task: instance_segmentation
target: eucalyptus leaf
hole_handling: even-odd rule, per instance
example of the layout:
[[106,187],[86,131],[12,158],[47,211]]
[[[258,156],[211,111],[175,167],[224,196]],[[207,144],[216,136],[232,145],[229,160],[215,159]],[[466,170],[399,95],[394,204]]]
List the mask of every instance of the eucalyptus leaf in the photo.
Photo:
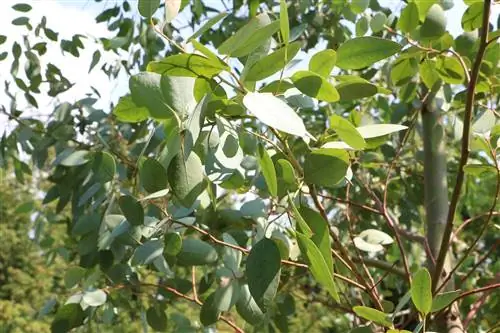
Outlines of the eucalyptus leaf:
[[246,262],[246,275],[250,293],[260,307],[267,308],[271,305],[277,291],[281,272],[281,258],[278,246],[270,239],[264,238],[255,244],[252,248]]
[[432,299],[432,284],[431,277],[427,269],[422,268],[415,274],[412,280],[411,287],[411,292],[412,300],[414,304],[418,311],[425,315],[429,314],[431,312],[433,300]]
[[243,103],[248,110],[259,120],[266,125],[290,134],[302,137],[313,137],[307,131],[303,122],[299,115],[289,106],[282,100],[270,93],[247,93],[243,99]]
[[371,65],[379,61],[389,57],[397,53],[401,50],[401,45],[390,40],[376,37],[357,37],[349,40],[342,44],[337,51],[337,66],[343,69],[360,69]]

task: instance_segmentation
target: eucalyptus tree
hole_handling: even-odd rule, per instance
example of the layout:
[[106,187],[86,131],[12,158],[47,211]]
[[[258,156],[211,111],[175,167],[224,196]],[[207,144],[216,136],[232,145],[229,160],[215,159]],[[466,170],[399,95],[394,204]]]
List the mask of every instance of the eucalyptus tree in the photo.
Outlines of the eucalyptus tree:
[[[499,170],[498,74],[499,34],[492,24],[492,1],[468,1],[461,23],[464,32],[455,39],[447,30],[446,13],[454,4],[449,1],[408,1],[399,12],[373,1],[238,1],[214,7],[209,1],[140,0],[135,9],[127,1],[107,7],[95,20],[106,23],[116,37],[99,39],[105,52],[128,52],[130,56],[121,62],[103,63],[101,51],[95,50],[89,71],[103,70],[112,81],[123,71],[129,76],[129,92],[106,111],[93,107],[101,93],[95,89],[75,103],[63,102],[56,106],[47,123],[16,108],[17,91],[22,91],[26,100],[37,109],[36,95],[58,96],[73,85],[55,65],[40,62],[48,45],[59,45],[63,51],[78,58],[83,36],[61,41],[44,18],[34,29],[29,19],[30,4],[17,4],[13,8],[24,13],[12,23],[26,26],[25,45],[15,44],[1,58],[12,57],[11,74],[15,89],[6,83],[6,93],[13,103],[1,109],[18,127],[1,138],[0,162],[13,169],[19,183],[35,169],[52,184],[44,192],[46,227],[37,229],[41,238],[62,215],[68,227],[67,261],[75,265],[65,273],[71,294],[46,305],[42,313],[53,314],[52,332],[64,332],[84,326],[109,325],[120,320],[120,314],[141,312],[137,318],[156,331],[194,330],[211,327],[239,332],[325,330],[340,332],[427,332],[494,331],[499,302],[488,296],[499,286],[497,257]],[[175,19],[179,12],[189,13],[189,26],[178,27]],[[177,307],[184,302],[196,308],[195,315],[182,315]],[[318,322],[305,307],[315,306],[326,320]],[[308,69],[296,69],[297,59],[302,56]]]

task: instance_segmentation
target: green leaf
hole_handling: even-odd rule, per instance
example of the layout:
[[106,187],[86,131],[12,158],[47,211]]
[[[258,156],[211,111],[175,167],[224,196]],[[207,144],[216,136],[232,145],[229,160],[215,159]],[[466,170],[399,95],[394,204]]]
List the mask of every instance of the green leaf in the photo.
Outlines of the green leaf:
[[350,8],[352,12],[356,14],[360,14],[364,12],[369,6],[370,4],[370,0],[351,0],[350,3]]
[[90,73],[94,67],[98,64],[101,58],[101,54],[99,50],[96,50],[93,54],[91,63],[89,68],[88,73]]
[[313,234],[313,232],[300,213],[290,196],[288,196],[288,200],[289,204],[292,208],[292,210],[293,216],[297,224],[298,230],[299,231],[307,237],[310,238]]
[[376,33],[383,30],[387,20],[387,16],[383,13],[381,12],[379,12],[375,14],[370,21],[370,27],[373,32]]
[[59,163],[61,165],[68,167],[74,167],[86,164],[91,159],[87,158],[89,157],[89,152],[85,150],[78,150],[80,151],[75,151],[71,153],[62,159]]
[[465,173],[471,175],[478,176],[484,173],[491,173],[496,174],[497,170],[494,166],[490,165],[482,164],[466,164],[463,169]]
[[124,195],[119,198],[119,206],[128,222],[133,225],[138,226],[144,224],[144,210],[141,204],[133,197],[128,195]]
[[314,54],[309,62],[309,71],[316,73],[323,77],[328,78],[335,65],[337,56],[335,51],[330,49],[325,50],[321,51]]
[[425,315],[431,312],[432,306],[432,284],[431,277],[427,269],[423,268],[418,271],[413,278],[411,285],[411,292],[412,300],[414,304],[418,311]]
[[358,38],[351,39],[341,45],[337,51],[337,66],[343,69],[360,69],[371,65],[381,60],[389,57],[397,53],[401,50],[401,45],[388,39],[373,37],[360,37]]
[[160,4],[160,0],[139,0],[138,3],[138,10],[141,15],[146,18],[150,18],[156,11],[159,8]]
[[334,264],[331,251],[332,246],[331,245],[328,222],[324,220],[320,213],[306,206],[301,206],[299,209],[300,214],[306,222],[309,227],[310,227],[313,234],[310,238],[319,249],[329,269],[331,274],[333,275],[333,268]]
[[192,238],[188,238],[183,240],[181,250],[177,256],[177,264],[181,266],[201,266],[208,265],[216,263],[218,259],[218,255],[216,250],[209,244],[205,242],[198,239]]
[[29,12],[32,8],[32,6],[28,4],[24,3],[18,3],[12,6],[12,7],[15,11],[24,12]]
[[293,59],[300,49],[302,43],[298,42],[294,42],[287,46],[283,47],[268,55],[258,60],[251,66],[246,75],[245,80],[250,81],[258,81],[266,78],[276,73],[284,68],[288,62],[289,62]]
[[363,16],[356,21],[355,29],[356,37],[360,37],[365,35],[366,34],[368,30],[369,24],[367,17]]
[[258,305],[255,301],[251,294],[247,283],[240,285],[239,299],[236,304],[236,309],[239,315],[248,323],[255,326],[258,326],[263,323],[265,319],[265,315]]
[[194,203],[199,195],[205,190],[207,184],[204,177],[203,166],[200,159],[196,153],[192,152],[186,157],[185,157],[183,152],[179,152],[172,160],[168,168],[168,178],[172,191],[178,200],[186,207],[191,207]]
[[[173,117],[173,109],[169,107],[169,104],[163,96],[162,89],[160,84],[162,79],[161,75],[154,73],[142,72],[130,77],[129,86],[133,102],[137,107],[145,107],[149,110],[149,114],[153,117],[162,119]],[[141,114],[145,114],[143,110]]]
[[391,70],[391,81],[396,85],[402,85],[408,83],[411,79],[419,70],[418,66],[418,62],[416,58],[409,58],[405,57],[397,60],[394,64]]
[[352,308],[354,309],[353,310],[356,314],[358,316],[375,323],[389,328],[393,326],[392,322],[388,319],[388,314],[385,313],[375,309],[363,306],[356,306]]
[[407,126],[395,124],[376,124],[372,125],[367,125],[356,128],[363,138],[366,139],[374,138],[383,136],[407,129]]
[[334,130],[340,138],[342,140],[350,146],[356,149],[362,149],[366,146],[366,142],[353,125],[347,120],[337,115],[332,115],[329,119],[330,124],[330,128]]
[[215,292],[211,294],[210,294],[205,301],[202,306],[200,312],[200,322],[205,326],[209,326],[216,323],[219,318],[220,314],[220,311],[219,311],[215,302]]
[[136,248],[131,258],[131,266],[146,265],[152,263],[155,259],[163,254],[163,249],[164,245],[162,241],[158,240],[149,240]]
[[205,120],[205,114],[210,97],[206,94],[199,102],[187,120],[184,126],[186,130],[184,133],[183,144],[184,154],[186,155],[190,154],[197,141]]
[[332,271],[334,267],[330,268],[321,252],[312,240],[301,234],[297,233],[296,235],[301,252],[306,257],[309,264],[309,268],[313,276],[317,281],[319,283],[325,287],[335,301],[340,302],[340,300],[335,283],[334,283]]
[[164,238],[164,251],[167,255],[171,256],[175,256],[181,251],[182,247],[182,237],[177,233],[167,233]]
[[239,284],[237,280],[232,280],[226,285],[219,286],[215,292],[214,298],[214,302],[219,312],[229,311],[234,304],[235,304],[238,299],[239,295]]
[[70,289],[78,285],[85,276],[87,270],[83,268],[78,266],[74,266],[76,267],[70,267],[66,272],[64,276],[64,284],[67,289]]
[[449,57],[443,56],[438,58],[436,65],[436,69],[438,74],[444,82],[451,84],[462,84],[465,80],[465,74],[463,69],[458,60],[454,57]]
[[435,61],[429,59],[425,59],[420,65],[419,67],[419,71],[420,77],[422,81],[428,89],[433,89],[434,85],[439,81],[440,81],[440,77],[438,73],[437,72],[436,65]]
[[431,40],[436,39],[442,36],[446,32],[446,28],[447,20],[443,8],[437,4],[433,4],[430,8],[426,15],[425,20],[420,29],[420,35],[421,39],[426,40]]
[[263,238],[253,246],[248,256],[246,264],[246,275],[250,292],[258,305],[264,308],[271,306],[277,291],[279,283],[281,270],[280,271],[281,259],[279,249],[275,242],[267,238]]
[[143,201],[150,200],[160,198],[165,196],[169,193],[169,189],[165,189],[158,191],[144,197],[140,200]]
[[141,165],[139,170],[140,178],[142,185],[147,192],[152,193],[165,189],[167,185],[167,174],[164,167],[157,161],[148,157]]
[[483,12],[484,6],[482,1],[479,1],[472,4],[465,12],[462,17],[461,24],[464,31],[472,31],[482,26]]
[[221,20],[225,18],[228,14],[227,12],[222,12],[217,15],[211,18],[200,27],[192,36],[188,38],[188,42],[201,36]]
[[171,55],[159,61],[150,62],[147,67],[148,71],[163,75],[172,76],[197,77],[205,77],[210,78],[217,75],[223,71],[229,70],[229,67],[223,62],[217,59],[209,58],[196,54],[183,53],[181,54]]
[[116,164],[114,159],[112,155],[106,152],[97,152],[93,158],[92,170],[97,181],[103,184],[113,180],[116,170]]
[[458,291],[451,291],[438,294],[435,296],[432,302],[432,307],[431,312],[437,312],[447,307],[452,304],[453,301],[460,295],[460,291],[456,290]]
[[[162,107],[170,109],[170,116],[172,111],[176,112],[181,118],[183,118],[191,114],[198,104],[194,96],[194,87],[196,79],[189,77],[180,77],[161,75],[161,89],[164,100]],[[168,118],[169,114],[161,117],[162,118]],[[150,108],[150,113],[153,115]]]
[[107,294],[102,290],[100,289],[96,289],[98,290],[88,291],[83,294],[82,300],[85,304],[89,306],[96,307],[100,306],[106,303],[107,298]]
[[73,224],[72,234],[76,236],[82,236],[87,234],[93,231],[97,231],[98,230],[101,223],[101,219],[98,214],[93,214],[91,215],[86,215],[80,216],[74,225]]
[[274,128],[286,133],[302,137],[312,137],[307,131],[301,117],[290,107],[282,100],[270,93],[256,93],[248,92],[243,99],[243,103],[248,110],[260,121],[266,125]]
[[132,123],[141,122],[147,119],[149,115],[148,108],[144,107],[140,107],[135,104],[131,96],[127,95],[119,99],[118,103],[113,110],[113,113],[119,121],[124,122],[128,122]]
[[336,185],[345,177],[349,164],[349,154],[345,151],[338,149],[331,149],[323,148],[314,150],[306,156],[304,167],[304,177],[306,182],[309,183],[321,186],[331,187]]
[[288,14],[288,10],[286,2],[286,0],[280,0],[280,29],[283,40],[283,41],[287,46],[289,42],[290,31]]
[[266,182],[268,190],[271,195],[275,197],[277,196],[278,187],[277,182],[276,171],[273,162],[270,157],[263,145],[259,145],[258,150],[259,163],[262,174]]
[[167,316],[164,309],[161,305],[156,305],[149,307],[147,311],[146,312],[146,320],[150,327],[157,331],[165,331],[167,328],[167,320],[168,322]]
[[219,53],[229,55],[235,57],[242,57],[250,53],[266,42],[268,38],[272,36],[280,27],[279,21],[272,22],[267,14],[263,13],[253,18],[246,25],[241,28],[234,34],[220,45],[218,49]]
[[371,97],[379,92],[377,86],[368,82],[368,81],[356,79],[356,80],[342,82],[338,84],[335,88],[336,88],[339,94],[341,101],[346,101],[357,100],[362,98]]
[[340,97],[337,91],[333,85],[329,81],[323,77],[313,72],[307,71],[298,71],[293,74],[291,78],[296,88],[306,95],[315,98],[319,100],[330,102],[334,102],[338,101]]
[[66,304],[60,307],[57,312],[51,325],[51,333],[64,333],[68,332],[72,329],[83,325],[86,315],[79,303],[69,303],[71,304]]
[[438,2],[438,0],[416,0],[413,2],[417,5],[418,9],[419,17],[420,21],[424,21],[429,10],[432,6]]
[[419,15],[418,6],[413,2],[409,2],[405,8],[403,9],[399,20],[397,25],[400,30],[405,33],[409,33],[414,30],[418,26],[419,22]]

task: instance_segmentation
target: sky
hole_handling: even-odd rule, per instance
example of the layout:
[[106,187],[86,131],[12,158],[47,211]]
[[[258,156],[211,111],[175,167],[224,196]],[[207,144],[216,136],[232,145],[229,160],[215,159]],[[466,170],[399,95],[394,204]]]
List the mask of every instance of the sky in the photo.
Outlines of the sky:
[[[63,54],[59,47],[49,47],[46,55],[40,57],[42,61],[49,61],[59,66],[66,77],[72,82],[77,83],[69,91],[58,96],[58,100],[73,102],[80,98],[90,91],[89,86],[93,86],[101,93],[102,97],[95,106],[106,110],[111,102],[116,102],[119,97],[127,93],[128,79],[124,74],[115,81],[109,81],[106,75],[97,68],[89,74],[88,70],[94,49],[101,47],[96,41],[96,37],[105,37],[110,36],[105,23],[95,24],[95,17],[108,5],[115,1],[107,0],[97,3],[92,0],[23,0],[34,8],[27,16],[31,17],[32,25],[36,26],[42,16],[47,16],[47,26],[60,33],[60,39],[64,38],[69,39],[75,34],[79,33],[88,37],[84,42],[86,48],[82,50],[79,59],[69,54]],[[0,0],[0,34],[7,35],[8,42],[0,46],[0,52],[10,51],[13,40],[22,41],[22,35],[25,31],[23,27],[15,27],[10,23],[13,19],[24,14],[14,11],[11,7],[22,0]],[[461,33],[460,20],[466,7],[462,0],[455,0],[453,8],[447,12],[449,31],[456,36]],[[3,91],[3,80],[10,77],[9,69],[11,62],[10,56],[0,63],[0,80],[2,84],[0,88],[0,104],[8,105],[8,100]],[[39,110],[31,110],[38,115],[48,114],[57,100],[50,98],[37,97],[39,104]],[[404,2],[395,0],[378,0],[382,5],[400,9],[404,7]],[[303,53],[298,56],[303,60],[295,66],[294,70],[306,68],[310,56]],[[188,21],[189,14],[186,10],[175,19],[174,24],[185,25]],[[110,52],[102,52],[101,65],[105,61],[118,61],[119,57]],[[0,134],[6,129],[12,128],[13,124],[7,124],[5,115],[0,115]],[[493,10],[492,19],[496,23],[496,18],[500,12],[500,5],[496,5]],[[139,17],[136,7],[136,1],[130,1],[133,15]],[[220,0],[207,1],[212,7],[222,7]],[[19,100],[19,108],[26,108],[27,104],[21,94]]]

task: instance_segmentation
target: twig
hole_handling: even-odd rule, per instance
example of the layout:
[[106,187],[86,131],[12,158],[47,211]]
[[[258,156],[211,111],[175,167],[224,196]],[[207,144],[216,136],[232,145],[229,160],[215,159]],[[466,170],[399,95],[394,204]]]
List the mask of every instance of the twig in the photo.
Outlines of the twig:
[[[200,300],[194,297],[189,296],[181,292],[174,288],[168,286],[155,284],[151,283],[140,283],[140,286],[144,286],[151,287],[160,288],[168,291],[179,297],[191,302],[195,303],[200,306],[204,305],[203,304]],[[234,329],[234,331],[240,333],[244,333],[244,330],[238,327],[233,321],[228,318],[224,316],[219,316],[219,320],[223,321],[224,322]]]
[[497,170],[497,178],[495,194],[493,200],[491,207],[489,211],[489,214],[487,219],[483,225],[479,233],[471,245],[467,249],[464,254],[451,271],[445,278],[440,286],[436,289],[436,293],[444,287],[446,282],[450,280],[454,273],[468,257],[485,233],[489,225],[490,220],[492,219],[493,213],[495,209],[498,202],[498,198],[500,193],[500,172],[498,160],[494,160],[495,166]]
[[455,214],[460,196],[465,174],[463,169],[468,160],[469,154],[469,141],[476,86],[483,57],[486,49],[488,36],[488,29],[491,5],[491,0],[485,0],[484,4],[482,28],[480,33],[481,37],[479,49],[471,73],[467,91],[467,96],[465,108],[464,123],[462,137],[461,157],[459,162],[455,186],[453,192],[449,208],[447,220],[441,243],[439,254],[436,261],[436,265],[433,276],[433,289],[436,290],[444,265],[448,249],[453,228]]

